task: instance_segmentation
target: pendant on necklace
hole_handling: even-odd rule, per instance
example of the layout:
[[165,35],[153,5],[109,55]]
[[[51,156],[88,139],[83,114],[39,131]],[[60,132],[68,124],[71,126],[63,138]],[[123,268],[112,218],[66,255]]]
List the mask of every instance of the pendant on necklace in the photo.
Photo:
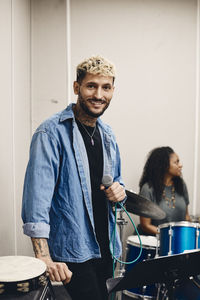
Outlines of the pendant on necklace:
[[94,145],[94,141],[92,137],[91,138],[91,143],[93,147]]

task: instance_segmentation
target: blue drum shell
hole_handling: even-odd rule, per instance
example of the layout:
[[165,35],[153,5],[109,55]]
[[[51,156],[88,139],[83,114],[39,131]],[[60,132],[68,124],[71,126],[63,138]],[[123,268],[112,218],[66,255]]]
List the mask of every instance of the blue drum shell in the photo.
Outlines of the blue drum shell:
[[[136,264],[144,260],[150,259],[155,257],[156,253],[157,240],[155,237],[151,236],[140,236],[142,244],[142,252],[140,258],[135,262],[131,264],[126,265],[126,272],[130,271]],[[155,285],[150,285],[150,286],[134,288],[125,291],[124,294],[128,295],[132,298],[139,299],[143,298],[143,296],[148,297],[148,299],[153,299],[157,292]],[[129,262],[134,260],[139,255],[140,251],[140,244],[139,240],[137,236],[129,236],[127,240],[127,248],[126,261]]]
[[[167,223],[160,225],[159,226],[160,237],[159,238],[160,242],[160,246],[159,255],[161,256],[165,256],[173,254],[178,254],[182,253],[187,250],[192,250],[198,248],[199,240],[199,229],[197,223],[193,223],[184,221],[180,222],[175,222]],[[170,244],[170,235],[171,237],[171,247]]]

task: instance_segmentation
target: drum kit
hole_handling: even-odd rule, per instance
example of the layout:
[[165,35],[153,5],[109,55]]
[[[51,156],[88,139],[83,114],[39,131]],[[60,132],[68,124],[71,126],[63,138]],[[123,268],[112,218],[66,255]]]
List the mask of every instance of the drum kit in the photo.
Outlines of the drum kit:
[[[200,273],[200,226],[199,222],[191,222],[184,221],[180,222],[175,222],[165,223],[158,226],[159,232],[157,236],[140,236],[141,242],[136,234],[128,237],[126,243],[126,262],[131,262],[139,253],[142,242],[142,253],[137,262],[125,265],[121,264],[118,273],[118,277],[107,280],[107,286],[109,293],[117,291],[120,291],[120,298],[125,300],[129,299],[173,300],[200,300],[200,280],[198,276]],[[165,213],[155,204],[139,195],[127,190],[126,210],[131,213],[142,216],[160,220],[165,219]],[[122,212],[119,219],[120,236],[123,237],[123,225],[127,224],[123,218]]]

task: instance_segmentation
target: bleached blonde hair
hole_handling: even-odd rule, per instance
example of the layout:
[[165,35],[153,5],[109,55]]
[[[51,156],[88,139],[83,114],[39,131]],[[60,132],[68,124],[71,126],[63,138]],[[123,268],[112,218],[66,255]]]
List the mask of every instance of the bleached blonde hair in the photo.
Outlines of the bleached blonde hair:
[[86,73],[96,74],[104,76],[109,76],[113,77],[113,81],[115,77],[115,66],[109,61],[103,57],[99,55],[96,56],[93,56],[89,58],[86,59],[78,65],[76,69],[77,77],[77,81],[80,83],[83,79],[85,77]]

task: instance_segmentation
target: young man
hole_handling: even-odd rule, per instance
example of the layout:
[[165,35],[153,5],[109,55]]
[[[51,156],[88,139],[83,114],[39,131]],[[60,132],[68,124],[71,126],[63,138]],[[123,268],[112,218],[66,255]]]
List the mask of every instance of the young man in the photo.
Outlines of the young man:
[[[31,237],[35,255],[46,263],[51,281],[62,281],[73,300],[104,300],[108,298],[106,286],[106,279],[112,276],[112,259],[109,248],[109,240],[113,231],[114,221],[112,210],[113,202],[124,201],[125,193],[121,177],[120,157],[115,138],[110,127],[102,122],[99,118],[108,107],[113,96],[115,75],[114,66],[103,57],[97,56],[86,60],[77,66],[77,79],[74,83],[74,92],[77,96],[77,103],[69,105],[64,111],[56,114],[41,124],[33,136],[30,151],[30,157],[25,177],[22,212],[24,233]],[[103,175],[112,175],[113,181],[108,189],[101,184]],[[121,250],[119,236],[116,236],[115,255],[119,257]]]

